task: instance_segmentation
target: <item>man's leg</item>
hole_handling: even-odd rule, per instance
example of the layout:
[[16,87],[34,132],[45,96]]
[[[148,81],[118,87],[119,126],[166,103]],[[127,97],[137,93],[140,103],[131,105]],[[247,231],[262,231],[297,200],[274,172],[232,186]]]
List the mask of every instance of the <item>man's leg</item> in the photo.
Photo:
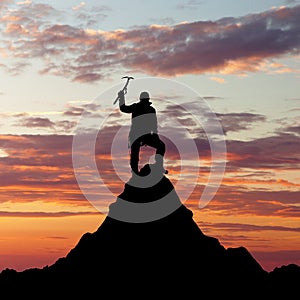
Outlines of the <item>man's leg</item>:
[[147,134],[144,138],[143,142],[147,145],[156,149],[156,154],[160,154],[158,155],[164,156],[166,150],[165,143],[159,138],[158,134]]
[[163,170],[164,170],[163,164],[163,160],[166,149],[164,142],[161,140],[157,134],[153,134],[151,135],[147,135],[146,142],[147,145],[152,147],[156,149],[156,150],[155,160],[157,165],[158,166]]
[[138,166],[139,158],[140,144],[140,140],[138,139],[134,141],[131,146],[130,160],[130,164],[132,171],[133,171],[137,174],[139,173]]

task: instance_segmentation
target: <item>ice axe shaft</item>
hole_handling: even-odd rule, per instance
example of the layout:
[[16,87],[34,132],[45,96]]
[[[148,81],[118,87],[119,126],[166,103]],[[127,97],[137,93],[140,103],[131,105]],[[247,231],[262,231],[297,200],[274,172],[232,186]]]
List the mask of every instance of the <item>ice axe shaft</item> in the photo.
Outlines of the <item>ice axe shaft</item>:
[[[122,77],[122,79],[126,78],[127,80],[125,85],[122,90],[124,93],[125,95],[127,92],[127,87],[129,83],[130,79],[134,79],[133,77],[129,76],[126,76]],[[117,104],[116,103],[119,99],[119,97],[117,97],[113,103],[113,104]]]

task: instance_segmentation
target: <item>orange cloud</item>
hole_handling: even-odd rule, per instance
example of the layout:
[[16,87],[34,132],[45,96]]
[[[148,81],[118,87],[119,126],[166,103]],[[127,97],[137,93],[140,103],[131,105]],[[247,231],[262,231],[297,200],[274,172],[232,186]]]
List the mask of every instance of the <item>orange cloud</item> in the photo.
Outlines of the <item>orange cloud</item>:
[[210,77],[210,79],[217,82],[221,84],[224,84],[225,83],[225,79],[218,77]]

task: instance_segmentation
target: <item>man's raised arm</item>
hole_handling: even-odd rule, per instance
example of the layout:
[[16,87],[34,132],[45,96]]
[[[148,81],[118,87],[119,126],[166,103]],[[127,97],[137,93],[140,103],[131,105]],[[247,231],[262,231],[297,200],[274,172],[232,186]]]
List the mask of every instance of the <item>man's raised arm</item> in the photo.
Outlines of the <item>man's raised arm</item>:
[[119,107],[122,112],[128,113],[132,113],[132,105],[127,106],[125,103],[125,97],[124,92],[122,89],[121,92],[120,90],[118,94],[119,100]]

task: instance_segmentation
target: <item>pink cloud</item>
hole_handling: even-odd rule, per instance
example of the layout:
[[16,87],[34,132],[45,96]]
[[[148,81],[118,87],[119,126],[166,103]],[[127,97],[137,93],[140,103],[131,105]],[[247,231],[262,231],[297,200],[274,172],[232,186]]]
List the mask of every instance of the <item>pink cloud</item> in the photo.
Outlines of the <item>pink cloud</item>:
[[[78,82],[94,82],[107,77],[114,69],[122,67],[132,72],[140,72],[152,75],[173,76],[184,74],[199,74],[209,72],[237,73],[255,72],[261,69],[262,62],[266,59],[279,57],[288,54],[292,55],[300,52],[300,5],[292,7],[285,7],[236,18],[226,18],[214,21],[201,21],[179,24],[172,26],[142,26],[129,30],[105,31],[87,30],[66,24],[55,24],[43,23],[43,19],[54,13],[54,9],[48,6],[35,7],[34,11],[28,11],[31,5],[18,11],[13,12],[13,17],[20,17],[14,21],[10,18],[3,18],[3,22],[9,29],[6,33],[6,37],[12,40],[5,39],[2,43],[13,43],[14,39],[18,38],[18,42],[10,51],[11,56],[20,58],[25,61],[34,58],[44,58],[44,68],[40,69],[40,74],[50,74],[66,77]],[[34,20],[37,15],[38,21]]]
[[222,114],[218,113],[217,115],[219,118],[221,122],[223,130],[225,134],[230,131],[231,132],[238,132],[242,130],[246,130],[250,128],[252,125],[257,123],[258,122],[262,122],[266,121],[266,117],[264,115],[251,113],[230,113]]
[[[239,184],[238,179],[235,186],[229,186],[222,184],[214,198],[209,204],[202,209],[203,212],[210,212],[217,215],[226,216],[232,216],[236,215],[243,216],[270,216],[288,218],[295,218],[299,217],[300,213],[299,207],[297,205],[299,201],[300,192],[287,190],[276,191],[268,190],[268,188],[251,190],[245,185]],[[186,203],[189,207],[197,209],[199,200],[204,187],[205,186],[199,185]]]
[[[278,169],[295,170],[299,169],[300,162],[299,151],[295,150],[300,148],[300,137],[294,134],[284,133],[280,133],[269,137],[254,139],[250,141],[243,141],[231,140],[227,141],[227,147],[228,153],[236,155],[239,159],[233,159],[228,163],[228,167],[259,169]],[[292,130],[287,127],[287,131]],[[297,127],[292,129],[297,131]]]
[[28,117],[24,119],[23,119],[20,125],[26,127],[32,128],[35,127],[48,128],[52,128],[55,124],[55,123],[51,121],[47,118],[37,117]]

